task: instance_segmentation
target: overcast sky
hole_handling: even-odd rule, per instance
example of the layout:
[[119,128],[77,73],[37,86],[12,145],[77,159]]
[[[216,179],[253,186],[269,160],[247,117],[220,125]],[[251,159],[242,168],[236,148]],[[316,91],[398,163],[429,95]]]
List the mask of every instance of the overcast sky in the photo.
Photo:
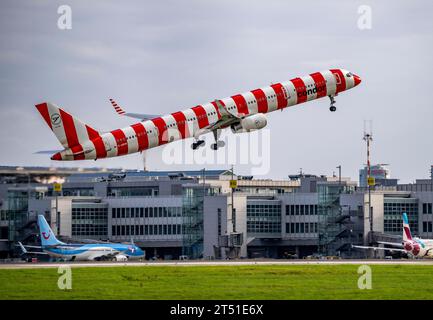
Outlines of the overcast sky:
[[[118,167],[136,169],[142,166],[142,158],[138,154],[119,158],[85,162],[59,163],[51,161],[48,155],[34,155],[34,151],[60,149],[59,143],[34,108],[34,104],[47,100],[59,105],[85,122],[104,131],[125,126],[134,121],[116,116],[107,100],[114,97],[127,111],[164,114],[298,76],[329,68],[345,68],[359,75],[363,81],[360,86],[337,96],[337,112],[330,113],[327,98],[268,115],[270,140],[270,171],[263,177],[284,178],[302,168],[307,173],[331,175],[337,165],[342,164],[343,175],[358,180],[358,170],[366,161],[365,145],[362,140],[364,119],[373,119],[372,163],[389,163],[393,177],[409,182],[417,178],[427,178],[433,159],[433,109],[432,105],[433,37],[432,1],[211,1],[0,1],[0,165],[91,166]],[[161,147],[147,153],[147,169],[201,169],[203,165],[168,166],[161,163]],[[57,26],[58,6],[67,3],[72,9],[72,30],[60,30]],[[372,30],[360,30],[357,25],[359,5],[370,5],[372,10]],[[238,166],[240,173],[249,174],[248,165]],[[228,163],[207,168],[229,167]]]

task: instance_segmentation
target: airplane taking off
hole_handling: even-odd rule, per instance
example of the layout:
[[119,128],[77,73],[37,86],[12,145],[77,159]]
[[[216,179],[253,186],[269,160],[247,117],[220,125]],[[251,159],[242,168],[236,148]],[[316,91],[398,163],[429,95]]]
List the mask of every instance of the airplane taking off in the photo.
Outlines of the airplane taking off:
[[36,255],[47,254],[52,257],[61,259],[78,261],[83,260],[113,260],[122,261],[130,259],[134,259],[144,258],[145,254],[144,251],[137,246],[131,241],[131,244],[102,243],[88,244],[67,244],[60,241],[56,238],[52,230],[43,215],[38,215],[38,224],[40,231],[41,247],[31,246],[26,246],[30,248],[42,248],[43,252],[28,252],[22,244],[18,243],[24,254],[32,254]]
[[381,247],[359,246],[353,246],[354,248],[365,249],[383,250],[392,251],[397,251],[404,252],[415,258],[433,258],[433,239],[421,239],[417,237],[412,237],[409,224],[409,221],[406,213],[403,213],[403,234],[402,243],[384,242],[378,241],[379,244],[394,246],[399,248],[385,248]]
[[216,141],[210,146],[214,150],[225,145],[223,141],[219,141],[220,129],[231,128],[233,133],[248,132],[264,128],[267,124],[267,119],[265,114],[274,111],[324,97],[330,97],[330,111],[336,111],[335,102],[335,96],[360,84],[360,77],[344,69],[331,69],[290,80],[211,102],[164,116],[132,113],[125,112],[114,100],[109,99],[118,114],[140,119],[142,121],[125,128],[113,130],[109,132],[100,132],[89,126],[53,104],[46,102],[35,106],[65,149],[52,155],[51,159],[61,161],[98,159],[121,156],[138,152],[182,139],[193,137],[192,150],[204,146],[205,141],[200,139],[202,135],[212,132]]

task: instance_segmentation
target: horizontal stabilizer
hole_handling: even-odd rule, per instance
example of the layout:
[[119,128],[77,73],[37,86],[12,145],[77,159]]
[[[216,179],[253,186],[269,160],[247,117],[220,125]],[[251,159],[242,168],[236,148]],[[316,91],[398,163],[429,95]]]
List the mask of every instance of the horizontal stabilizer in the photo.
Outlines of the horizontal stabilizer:
[[33,154],[52,154],[57,153],[62,151],[64,150],[41,150],[43,151],[38,151]]

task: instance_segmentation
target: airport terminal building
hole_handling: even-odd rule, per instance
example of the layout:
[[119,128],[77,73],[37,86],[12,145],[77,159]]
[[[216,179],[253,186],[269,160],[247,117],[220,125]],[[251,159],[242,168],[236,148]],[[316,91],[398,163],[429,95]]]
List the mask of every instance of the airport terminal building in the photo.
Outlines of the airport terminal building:
[[[178,259],[182,256],[192,259],[261,258],[277,258],[304,257],[315,254],[349,257],[364,257],[367,253],[352,249],[351,244],[368,244],[385,239],[398,240],[401,236],[401,212],[407,212],[413,233],[425,238],[433,238],[432,183],[430,179],[418,180],[413,184],[384,183],[376,186],[371,191],[372,220],[370,224],[367,188],[345,178],[297,174],[282,180],[263,180],[234,175],[228,170],[215,170],[172,172],[161,171],[157,172],[89,169],[83,171],[65,169],[0,167],[0,254],[3,259],[17,253],[15,241],[31,244],[39,244],[36,220],[38,214],[44,214],[56,234],[65,241],[82,242],[101,240],[117,242],[134,242],[145,250],[147,259]],[[53,181],[63,181],[61,191],[53,191]]]

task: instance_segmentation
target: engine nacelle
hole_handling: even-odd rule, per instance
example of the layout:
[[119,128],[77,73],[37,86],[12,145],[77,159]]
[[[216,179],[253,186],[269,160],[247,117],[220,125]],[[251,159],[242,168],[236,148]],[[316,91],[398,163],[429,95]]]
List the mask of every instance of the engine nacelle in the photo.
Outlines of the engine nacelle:
[[264,128],[267,124],[267,120],[265,115],[261,113],[258,113],[244,118],[237,124],[231,126],[232,132],[235,133],[249,132],[254,130],[258,130]]

